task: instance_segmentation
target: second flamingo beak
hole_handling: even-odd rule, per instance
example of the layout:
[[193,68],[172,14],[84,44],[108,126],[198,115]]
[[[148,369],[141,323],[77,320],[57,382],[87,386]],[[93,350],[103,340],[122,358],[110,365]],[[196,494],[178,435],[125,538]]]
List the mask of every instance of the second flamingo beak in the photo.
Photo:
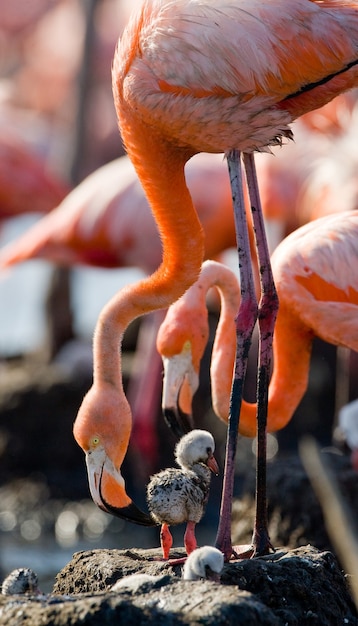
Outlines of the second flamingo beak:
[[164,375],[163,382],[162,409],[165,420],[167,424],[174,434],[179,438],[194,428],[192,413],[192,399],[198,387],[199,382],[198,375],[193,366],[190,352],[185,350],[180,354],[169,358],[163,356]]
[[149,526],[155,526],[156,522],[146,513],[140,510],[126,493],[124,480],[120,473],[113,465],[103,451],[100,458],[95,458],[93,453],[86,453],[86,462],[90,489],[92,497],[97,506],[106,512],[126,520],[140,525]]

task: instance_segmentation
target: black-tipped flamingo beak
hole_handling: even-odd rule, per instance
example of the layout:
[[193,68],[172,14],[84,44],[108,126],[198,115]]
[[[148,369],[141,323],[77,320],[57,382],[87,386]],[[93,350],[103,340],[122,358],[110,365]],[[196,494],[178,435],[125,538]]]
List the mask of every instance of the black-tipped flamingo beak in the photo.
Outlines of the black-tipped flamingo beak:
[[163,415],[166,423],[175,436],[179,439],[187,433],[194,428],[192,416],[191,414],[187,414],[182,411],[178,405],[174,407],[163,407]]
[[104,498],[101,491],[101,481],[100,479],[99,488],[99,494],[101,502],[100,508],[106,512],[111,514],[122,519],[135,523],[139,525],[148,526],[156,526],[157,524],[152,517],[144,512],[135,505],[133,501],[130,501],[126,506],[120,507],[115,506],[108,503]]
[[90,489],[92,497],[97,506],[106,512],[126,520],[140,525],[151,526],[157,525],[150,515],[140,510],[126,493],[124,480],[119,470],[115,468],[110,460],[106,455],[103,449],[99,449],[86,454],[86,460]]
[[176,437],[180,438],[194,428],[192,413],[192,398],[198,387],[198,375],[194,369],[191,360],[191,354],[186,354],[183,350],[183,353],[170,358],[163,357],[164,372],[162,402],[162,409],[165,421]]

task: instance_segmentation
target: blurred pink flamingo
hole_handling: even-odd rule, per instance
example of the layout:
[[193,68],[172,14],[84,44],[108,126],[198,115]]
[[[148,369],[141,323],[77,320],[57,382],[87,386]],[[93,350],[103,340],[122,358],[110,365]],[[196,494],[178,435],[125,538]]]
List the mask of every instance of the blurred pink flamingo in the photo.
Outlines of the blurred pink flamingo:
[[0,219],[15,217],[24,213],[47,213],[56,207],[69,191],[68,185],[53,173],[51,173],[44,160],[22,140],[2,127],[0,139]]

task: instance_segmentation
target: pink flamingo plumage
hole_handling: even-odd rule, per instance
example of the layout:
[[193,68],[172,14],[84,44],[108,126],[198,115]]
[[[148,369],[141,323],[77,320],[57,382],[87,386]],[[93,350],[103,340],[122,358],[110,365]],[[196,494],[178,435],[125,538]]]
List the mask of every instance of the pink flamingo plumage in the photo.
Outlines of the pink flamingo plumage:
[[[264,213],[267,233],[271,253],[280,241],[291,232],[309,221],[330,213],[355,208],[352,204],[352,194],[355,188],[356,154],[354,141],[357,115],[357,96],[356,89],[337,97],[326,105],[308,113],[296,120],[294,129],[295,140],[282,150],[280,146],[272,149],[275,158],[270,154],[260,153],[255,158],[262,208]],[[342,202],[342,193],[345,197]]]
[[[127,324],[138,315],[170,305],[197,279],[204,254],[203,232],[185,182],[184,165],[197,152],[223,152],[227,153],[234,200],[234,210],[241,279],[241,302],[237,320],[237,349],[228,432],[222,503],[216,543],[228,559],[233,553],[230,529],[232,496],[238,424],[247,357],[254,325],[258,317],[261,337],[258,390],[258,469],[257,488],[259,507],[253,546],[253,554],[267,553],[271,548],[267,530],[265,481],[266,477],[266,421],[268,380],[272,351],[272,339],[277,307],[277,298],[272,278],[254,169],[253,152],[281,142],[292,135],[289,125],[294,119],[324,104],[340,93],[356,85],[358,80],[358,6],[356,2],[292,0],[232,0],[223,6],[219,0],[166,2],[145,1],[124,32],[114,59],[113,74],[114,97],[122,139],[147,195],[163,241],[163,262],[153,276],[118,293],[102,311],[96,329],[94,343],[94,383],[81,406],[74,428],[75,438],[86,453],[92,496],[101,507],[120,516],[130,516],[134,506],[126,492],[120,469],[128,444],[131,427],[131,413],[121,385],[121,366],[118,343]],[[248,184],[260,266],[262,295],[259,307],[256,300],[250,261],[249,242],[242,196],[240,151],[243,155]],[[295,40],[294,56],[290,45]],[[150,523],[143,515],[139,521]]]

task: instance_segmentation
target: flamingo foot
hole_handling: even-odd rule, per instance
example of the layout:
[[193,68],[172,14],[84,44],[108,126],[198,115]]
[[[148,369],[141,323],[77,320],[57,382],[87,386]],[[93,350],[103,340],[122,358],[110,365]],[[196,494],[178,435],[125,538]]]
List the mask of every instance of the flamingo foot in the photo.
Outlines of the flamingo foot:
[[271,543],[266,529],[262,529],[260,533],[256,528],[252,539],[252,544],[245,544],[237,546],[232,546],[232,553],[234,556],[234,560],[237,560],[251,558],[266,556],[275,552],[275,549]]
[[266,529],[264,529],[260,532],[255,529],[253,535],[252,546],[253,550],[252,557],[266,556],[275,552],[275,548],[273,547]]
[[232,546],[232,555],[229,561],[233,562],[245,559],[252,558],[254,549],[252,544],[241,544],[243,545]]
[[260,549],[252,543],[253,544],[245,544],[232,547],[232,553],[233,557],[229,561],[233,562],[244,559],[249,559],[268,555],[274,553],[275,549],[270,542],[264,549]]
[[168,564],[171,566],[182,565],[186,562],[187,556],[183,557],[181,557],[174,559],[169,559]]

